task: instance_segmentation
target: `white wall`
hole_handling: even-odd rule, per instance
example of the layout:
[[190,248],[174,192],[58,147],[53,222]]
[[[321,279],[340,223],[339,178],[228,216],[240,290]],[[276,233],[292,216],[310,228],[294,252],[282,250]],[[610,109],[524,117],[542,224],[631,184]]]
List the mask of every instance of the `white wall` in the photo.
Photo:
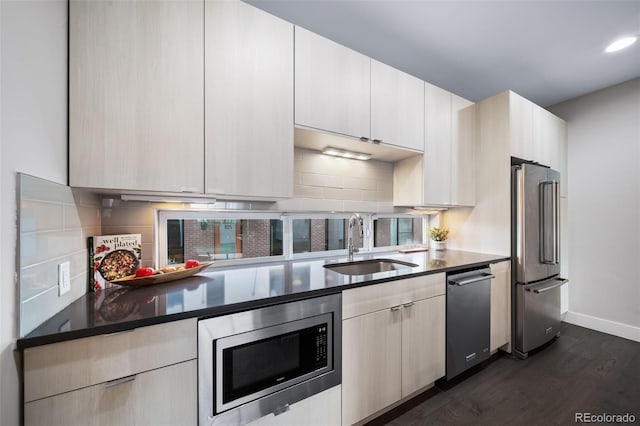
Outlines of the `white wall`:
[[16,268],[16,175],[18,171],[67,184],[67,0],[15,1],[1,0],[0,5],[0,85],[2,92],[0,103],[0,226],[0,425],[16,425],[20,423],[20,390],[14,342],[17,337],[17,291],[14,277]]
[[569,263],[571,267],[571,287],[569,295],[569,309],[565,321],[634,340],[640,341],[640,78],[592,93],[551,107],[551,111],[568,121],[568,189]]

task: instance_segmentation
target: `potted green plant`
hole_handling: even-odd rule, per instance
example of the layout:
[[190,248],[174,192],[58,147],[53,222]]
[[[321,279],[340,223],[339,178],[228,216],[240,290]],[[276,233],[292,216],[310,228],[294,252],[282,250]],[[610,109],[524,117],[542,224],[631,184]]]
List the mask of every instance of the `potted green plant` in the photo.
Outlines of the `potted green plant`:
[[429,230],[430,247],[435,250],[446,250],[446,241],[448,237],[449,233],[449,229],[445,227],[441,228],[437,227],[434,227]]

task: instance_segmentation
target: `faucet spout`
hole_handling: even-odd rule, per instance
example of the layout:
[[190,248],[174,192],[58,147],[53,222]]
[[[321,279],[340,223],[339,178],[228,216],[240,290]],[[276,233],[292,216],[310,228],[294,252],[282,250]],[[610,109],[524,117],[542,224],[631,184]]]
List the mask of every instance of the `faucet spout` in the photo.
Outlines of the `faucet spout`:
[[348,254],[348,261],[353,261],[353,253],[360,250],[354,246],[353,237],[353,229],[357,223],[359,227],[361,241],[364,237],[364,229],[362,216],[358,213],[353,213],[349,219],[348,226],[347,242]]

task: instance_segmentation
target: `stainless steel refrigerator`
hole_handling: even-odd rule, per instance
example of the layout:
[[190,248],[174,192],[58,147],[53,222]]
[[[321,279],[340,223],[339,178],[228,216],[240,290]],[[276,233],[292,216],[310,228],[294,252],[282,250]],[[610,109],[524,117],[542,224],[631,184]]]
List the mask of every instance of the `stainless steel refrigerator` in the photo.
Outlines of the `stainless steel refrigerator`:
[[512,166],[512,264],[513,284],[512,288],[513,330],[514,353],[524,359],[530,351],[539,347],[559,335],[561,316],[560,298],[561,286],[569,281],[559,276],[561,268],[560,261],[560,173],[547,167],[534,164],[526,163]]

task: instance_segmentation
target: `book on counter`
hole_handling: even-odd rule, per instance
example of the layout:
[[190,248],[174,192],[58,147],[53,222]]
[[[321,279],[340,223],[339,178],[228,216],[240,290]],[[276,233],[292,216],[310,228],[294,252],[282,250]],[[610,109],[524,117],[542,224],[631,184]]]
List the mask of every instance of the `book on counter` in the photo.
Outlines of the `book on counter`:
[[124,234],[120,235],[93,236],[88,238],[89,264],[89,291],[100,291],[104,289],[116,285],[109,282],[113,280],[135,274],[140,264],[141,254],[141,234]]

